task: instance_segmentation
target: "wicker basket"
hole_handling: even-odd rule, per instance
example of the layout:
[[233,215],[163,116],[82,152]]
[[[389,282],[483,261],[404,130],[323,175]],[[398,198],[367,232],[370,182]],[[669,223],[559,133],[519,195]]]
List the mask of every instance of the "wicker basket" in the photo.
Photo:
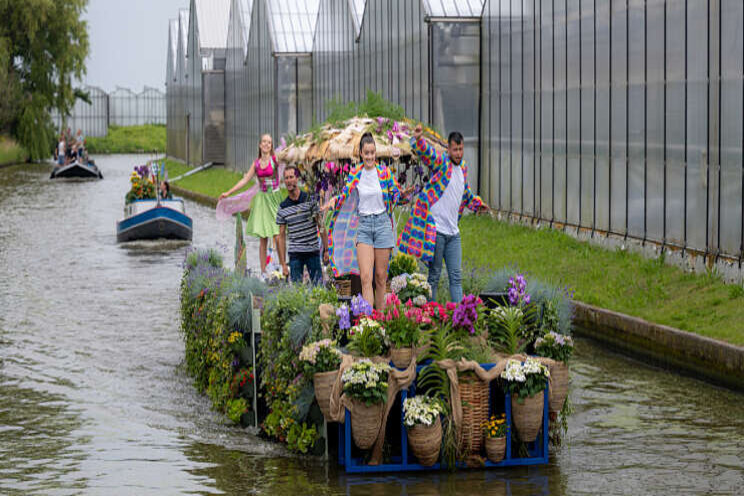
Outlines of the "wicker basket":
[[502,461],[505,457],[506,445],[506,437],[494,438],[487,437],[485,440],[485,446],[487,457],[490,461],[494,463],[498,463]]
[[489,384],[478,379],[473,373],[465,373],[458,376],[458,380],[463,411],[463,416],[462,420],[460,449],[470,454],[478,454],[481,450],[483,443],[483,424],[488,420]]
[[386,294],[392,293],[391,286],[391,281],[389,278],[386,282],[386,288],[385,290]]
[[369,449],[374,445],[380,431],[382,416],[383,403],[378,404],[367,407],[364,403],[356,400],[352,400],[351,421],[351,430],[353,439],[356,445],[361,449]]
[[342,297],[351,297],[351,279],[335,279],[334,282],[338,295]]
[[406,348],[391,348],[391,359],[394,365],[398,368],[403,369],[408,367],[411,361],[413,354],[413,350],[410,346]]
[[534,442],[542,425],[544,408],[544,393],[541,391],[524,399],[521,405],[518,401],[518,396],[513,393],[511,402],[513,422],[519,439],[524,442]]
[[339,370],[335,370],[329,372],[315,373],[313,376],[313,382],[315,395],[322,413],[326,420],[331,421],[330,410],[330,397],[332,388],[338,377]]
[[566,399],[568,392],[569,373],[567,364],[564,362],[555,362],[550,371],[551,379],[551,388],[549,392],[549,411],[557,413],[560,412]]
[[412,452],[422,466],[429,466],[435,464],[439,457],[442,438],[442,430],[440,418],[437,416],[435,422],[430,426],[418,425],[408,428],[408,439]]

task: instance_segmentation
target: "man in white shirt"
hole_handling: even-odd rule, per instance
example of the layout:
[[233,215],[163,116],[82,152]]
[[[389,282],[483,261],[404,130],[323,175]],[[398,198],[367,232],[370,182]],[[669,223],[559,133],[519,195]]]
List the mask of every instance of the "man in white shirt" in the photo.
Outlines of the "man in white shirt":
[[[434,174],[420,195],[414,207],[414,212],[401,234],[399,247],[404,253],[408,253],[428,263],[429,272],[428,281],[432,289],[432,300],[435,300],[443,263],[447,266],[451,301],[458,302],[463,298],[461,267],[462,263],[462,250],[458,222],[465,207],[475,211],[490,211],[489,207],[477,196],[471,192],[467,182],[467,164],[463,161],[464,149],[464,140],[461,133],[453,132],[449,134],[447,153],[440,156],[432,146],[426,143],[422,136],[423,127],[419,124],[415,129],[411,140],[412,150],[428,165],[433,168]],[[435,245],[431,247],[431,240],[436,237]],[[421,227],[423,218],[425,226]]]

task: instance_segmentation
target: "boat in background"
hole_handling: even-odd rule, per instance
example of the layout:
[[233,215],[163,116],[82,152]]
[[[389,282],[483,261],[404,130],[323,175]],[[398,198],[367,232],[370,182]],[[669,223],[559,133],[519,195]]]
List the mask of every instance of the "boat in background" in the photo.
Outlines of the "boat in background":
[[192,219],[185,214],[184,201],[179,198],[161,200],[151,199],[135,200],[125,205],[124,212],[124,219],[117,222],[117,242],[125,242],[137,240],[169,239],[192,240]]
[[98,179],[103,179],[102,173],[93,160],[88,160],[87,163],[83,163],[78,160],[67,165],[57,166],[56,164],[50,175],[50,179],[67,178]]

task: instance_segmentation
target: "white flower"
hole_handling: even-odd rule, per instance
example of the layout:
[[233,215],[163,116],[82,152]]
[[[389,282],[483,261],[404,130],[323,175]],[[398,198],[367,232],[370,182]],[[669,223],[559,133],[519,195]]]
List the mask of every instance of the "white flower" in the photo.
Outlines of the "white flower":
[[422,295],[419,295],[415,297],[414,296],[413,301],[414,305],[418,306],[422,306],[426,305],[427,301],[426,297]]

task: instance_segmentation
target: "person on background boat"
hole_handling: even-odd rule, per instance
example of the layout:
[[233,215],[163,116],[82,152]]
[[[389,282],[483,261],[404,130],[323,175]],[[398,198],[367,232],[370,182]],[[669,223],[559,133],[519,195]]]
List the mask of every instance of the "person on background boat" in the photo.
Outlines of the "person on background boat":
[[[259,251],[261,274],[265,272],[267,263],[268,239],[273,238],[274,246],[278,246],[279,227],[276,223],[276,218],[280,203],[286,195],[280,188],[280,166],[274,154],[273,140],[270,134],[264,134],[261,138],[258,149],[258,157],[240,181],[227,191],[220,195],[217,210],[218,218],[225,215],[229,216],[237,212],[244,211],[250,204],[250,212],[246,224],[246,234],[260,238]],[[256,176],[257,186],[233,198],[228,197],[248,184]]]
[[[328,264],[328,250],[326,229],[321,217],[317,201],[313,200],[307,192],[301,191],[298,185],[299,171],[297,167],[289,165],[284,169],[284,183],[287,189],[288,195],[281,204],[277,214],[276,221],[280,229],[278,249],[278,256],[284,276],[291,276],[292,282],[302,282],[305,267],[314,285],[322,282],[322,273],[319,249],[321,243],[324,262]],[[289,258],[289,268],[285,259],[285,249],[287,249]],[[287,237],[290,241],[287,247]]]
[[66,146],[64,136],[62,133],[59,138],[59,142],[58,142],[56,155],[57,157],[57,166],[64,166],[66,162]]
[[466,207],[474,211],[487,211],[491,209],[477,196],[472,193],[467,181],[467,163],[463,160],[464,148],[464,140],[461,133],[453,132],[449,135],[447,152],[439,155],[431,144],[426,142],[422,135],[422,126],[418,123],[411,138],[411,148],[433,171],[433,176],[418,196],[411,214],[399,238],[398,244],[400,251],[421,259],[428,264],[429,271],[428,280],[432,290],[431,300],[435,301],[443,260],[447,267],[451,301],[460,303],[463,296],[461,270],[462,252],[458,222]]
[[83,155],[84,149],[85,139],[80,128],[78,128],[76,135],[76,145],[77,157],[79,160],[83,160]]
[[[374,302],[376,309],[383,310],[385,302],[385,292],[390,255],[395,244],[393,220],[393,209],[396,205],[405,204],[413,186],[403,191],[399,189],[397,181],[387,166],[377,162],[375,140],[371,133],[364,133],[360,141],[359,150],[362,162],[353,169],[340,195],[331,198],[326,207],[334,207],[329,234],[329,250],[331,267],[335,277],[358,272],[361,280],[363,298],[368,302]],[[353,250],[356,249],[356,260],[353,260]],[[375,288],[373,297],[373,279]]]

